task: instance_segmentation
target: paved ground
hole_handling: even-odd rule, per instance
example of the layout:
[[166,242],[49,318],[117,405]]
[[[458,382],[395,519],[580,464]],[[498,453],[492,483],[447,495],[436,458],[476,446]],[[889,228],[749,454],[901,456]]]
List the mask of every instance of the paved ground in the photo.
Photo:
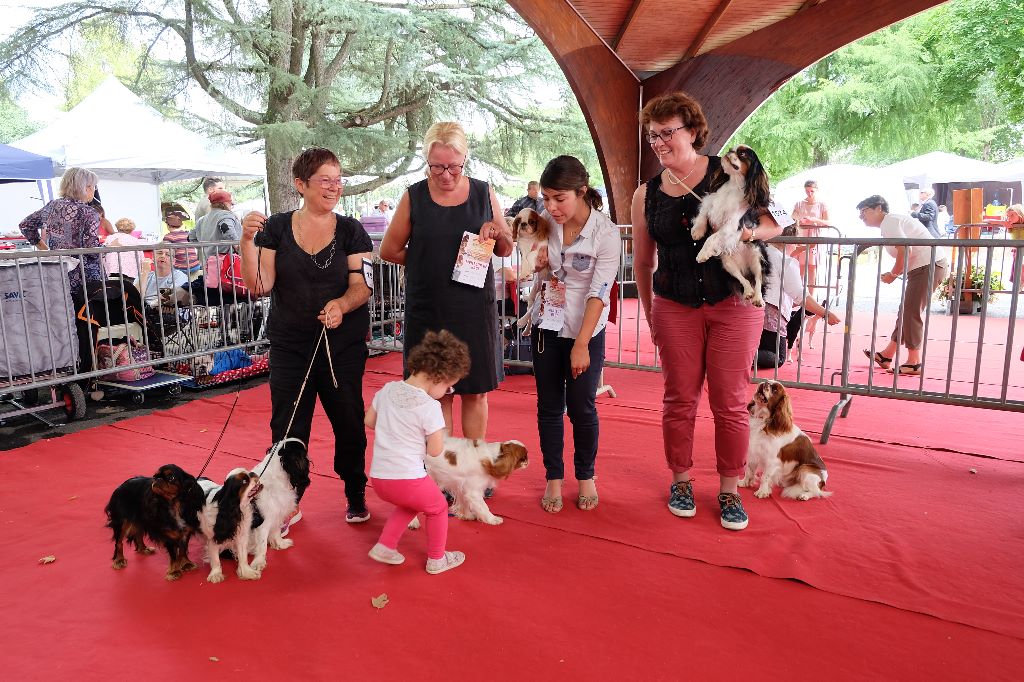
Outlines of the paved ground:
[[[177,396],[172,396],[160,389],[146,392],[144,406],[134,406],[127,396],[106,396],[100,401],[87,401],[87,410],[85,418],[52,428],[30,415],[4,419],[4,411],[10,408],[7,404],[0,406],[0,451],[15,449],[43,439],[58,438],[66,434],[170,408],[197,398],[219,395],[255,386],[267,381],[267,376],[261,376],[197,391],[185,389]],[[61,410],[55,409],[43,413],[44,417],[53,422],[64,423],[65,417]]]

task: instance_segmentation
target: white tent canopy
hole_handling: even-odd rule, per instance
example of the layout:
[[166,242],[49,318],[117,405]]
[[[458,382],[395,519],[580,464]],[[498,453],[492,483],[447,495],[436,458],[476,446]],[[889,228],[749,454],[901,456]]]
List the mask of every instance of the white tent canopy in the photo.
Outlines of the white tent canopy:
[[[905,214],[910,210],[901,177],[886,170],[851,164],[833,164],[805,170],[777,184],[773,191],[774,199],[788,211],[792,210],[796,202],[805,198],[804,181],[813,180],[818,184],[817,198],[827,206],[829,213],[829,222],[845,236],[878,236],[877,229],[867,228],[859,218],[855,205],[869,196],[877,194],[883,196],[889,204],[891,212]],[[825,231],[821,236],[836,236]]]
[[210,141],[165,118],[145,103],[112,76],[73,108],[45,129],[11,144],[20,149],[51,157],[61,172],[68,167],[84,167],[96,172],[99,177],[129,181],[155,183],[214,175],[238,177],[261,177],[266,173],[263,155],[247,154],[215,147]]
[[886,166],[885,170],[900,176],[906,184],[914,184],[921,188],[930,188],[933,184],[948,183],[968,183],[1000,180],[1002,175],[998,165],[945,152],[932,152]]

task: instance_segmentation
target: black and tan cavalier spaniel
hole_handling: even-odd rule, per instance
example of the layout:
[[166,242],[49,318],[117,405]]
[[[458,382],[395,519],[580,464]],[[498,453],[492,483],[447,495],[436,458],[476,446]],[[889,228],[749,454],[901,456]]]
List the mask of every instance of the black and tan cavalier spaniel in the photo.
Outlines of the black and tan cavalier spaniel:
[[155,550],[146,546],[144,540],[146,536],[163,545],[169,555],[169,565],[165,576],[167,580],[177,580],[186,571],[195,569],[196,565],[188,557],[189,538],[199,529],[199,515],[204,503],[203,491],[195,478],[176,465],[168,464],[159,468],[152,477],[134,477],[127,480],[114,491],[105,509],[108,520],[107,527],[112,529],[114,546],[113,569],[121,569],[127,565],[123,547],[125,540],[133,543],[136,551],[142,554],[152,554]]

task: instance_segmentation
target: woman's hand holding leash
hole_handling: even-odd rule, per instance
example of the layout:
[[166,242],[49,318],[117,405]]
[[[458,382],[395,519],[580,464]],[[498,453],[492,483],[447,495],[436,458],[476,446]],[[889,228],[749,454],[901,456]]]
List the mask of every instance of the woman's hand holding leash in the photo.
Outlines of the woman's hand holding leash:
[[338,328],[343,320],[344,310],[340,298],[328,301],[318,316],[318,320],[325,326],[330,329]]
[[267,217],[258,211],[252,211],[245,216],[242,221],[242,240],[253,240],[256,234],[262,230],[266,223]]

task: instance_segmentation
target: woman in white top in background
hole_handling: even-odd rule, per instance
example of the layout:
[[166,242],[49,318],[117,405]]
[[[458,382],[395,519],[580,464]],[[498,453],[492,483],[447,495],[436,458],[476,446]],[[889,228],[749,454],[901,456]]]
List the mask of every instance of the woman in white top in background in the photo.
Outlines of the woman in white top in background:
[[553,224],[547,245],[547,258],[538,258],[538,270],[550,267],[550,276],[542,282],[538,274],[534,286],[542,286],[540,304],[532,313],[533,331],[532,349],[538,408],[538,427],[548,485],[541,503],[546,512],[556,513],[562,509],[564,413],[568,413],[573,429],[575,476],[579,485],[577,505],[581,510],[593,510],[599,502],[593,474],[599,435],[596,392],[603,367],[610,292],[618,271],[621,245],[618,228],[601,212],[602,198],[590,185],[589,175],[580,161],[573,156],[558,156],[547,164],[539,180],[546,210],[543,217]]

